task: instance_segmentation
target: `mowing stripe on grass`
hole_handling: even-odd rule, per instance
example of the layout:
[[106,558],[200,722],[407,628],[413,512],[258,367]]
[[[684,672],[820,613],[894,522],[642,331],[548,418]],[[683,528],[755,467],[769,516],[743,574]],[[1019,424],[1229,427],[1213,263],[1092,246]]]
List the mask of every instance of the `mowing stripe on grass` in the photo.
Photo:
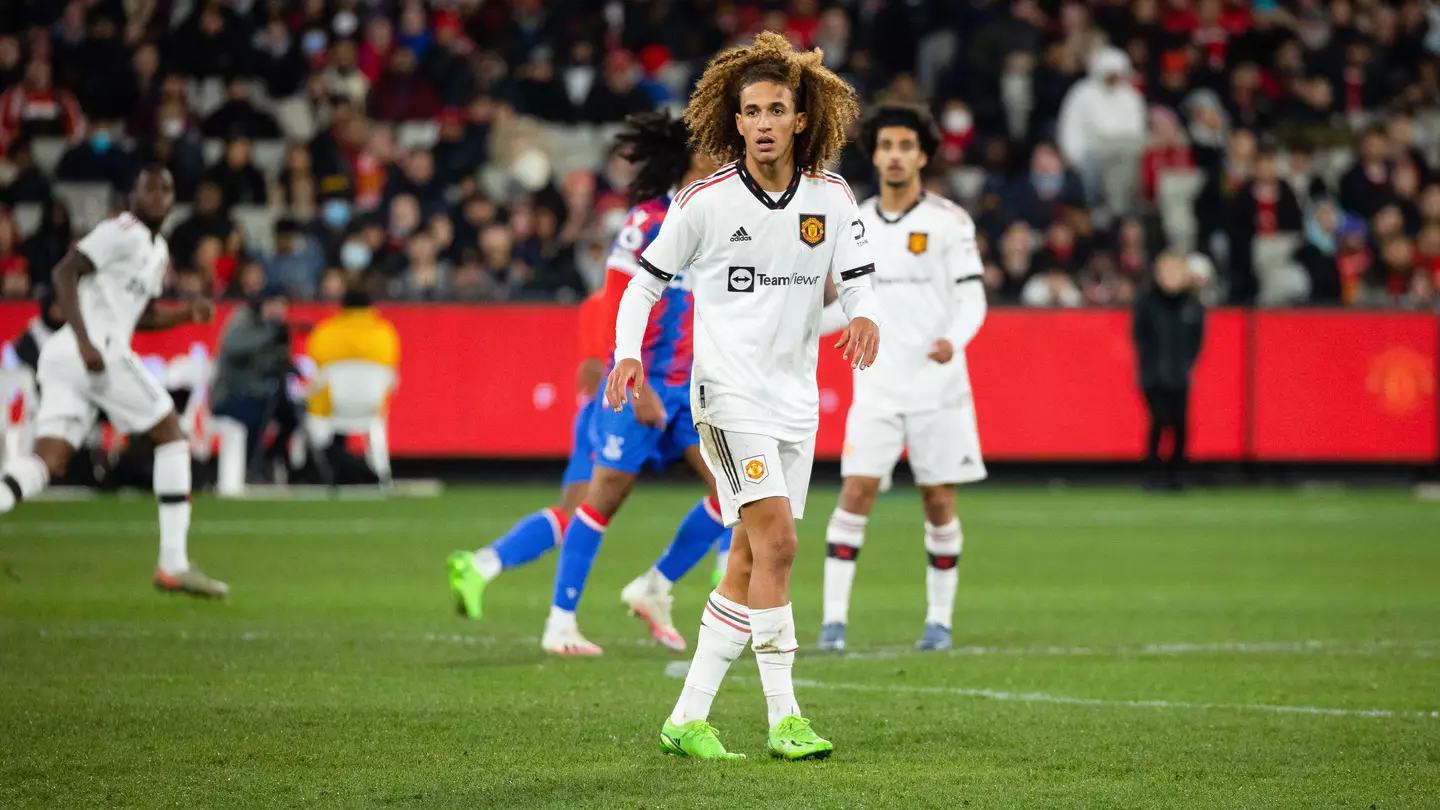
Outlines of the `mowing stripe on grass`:
[[[1140,700],[1085,698],[1034,692],[1014,692],[980,688],[919,686],[830,682],[796,679],[794,686],[825,690],[917,694],[980,698],[998,701],[1083,706],[1106,708],[1144,708],[1177,710],[1240,711],[1327,716],[1399,719],[1440,719],[1440,711],[1389,709],[1348,709],[1297,705],[1217,703],[1148,699]],[[684,679],[688,673],[688,663],[676,661],[666,665],[664,672],[669,678]],[[759,683],[759,678],[741,678],[733,679],[745,683]]]
[[[1370,655],[1389,650],[1413,650],[1418,657],[1433,657],[1440,640],[1385,640],[1363,641],[1309,640],[1294,642],[1229,642],[1167,643],[1132,646],[1027,646],[1023,647],[961,646],[939,654],[957,657],[984,656],[1049,657],[1109,657],[1162,656],[1211,653],[1270,654],[1298,654],[1321,653],[1333,655]],[[887,660],[914,655],[914,649],[909,646],[875,648],[845,653],[839,656],[847,660]],[[825,653],[826,657],[833,657],[833,653]]]

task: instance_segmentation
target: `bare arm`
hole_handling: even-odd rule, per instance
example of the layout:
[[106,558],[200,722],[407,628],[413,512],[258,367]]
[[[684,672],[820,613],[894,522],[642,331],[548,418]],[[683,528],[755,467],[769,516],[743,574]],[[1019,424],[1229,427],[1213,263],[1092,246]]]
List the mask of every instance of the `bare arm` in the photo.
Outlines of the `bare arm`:
[[55,268],[52,274],[52,281],[56,298],[66,322],[75,334],[82,350],[88,346],[93,349],[78,301],[78,282],[80,278],[95,273],[95,265],[84,254],[72,249]]
[[137,331],[161,331],[188,323],[207,323],[213,315],[213,305],[209,300],[199,299],[180,306],[172,307],[159,307],[155,301],[151,301],[137,323]]

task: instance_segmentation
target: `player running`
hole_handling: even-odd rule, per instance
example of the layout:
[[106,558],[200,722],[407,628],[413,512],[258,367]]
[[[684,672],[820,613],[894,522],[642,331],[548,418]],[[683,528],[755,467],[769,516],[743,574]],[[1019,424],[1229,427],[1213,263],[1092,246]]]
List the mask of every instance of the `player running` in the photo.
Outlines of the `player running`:
[[707,721],[713,699],[731,663],[752,641],[767,703],[770,753],[790,760],[829,756],[834,746],[814,732],[795,701],[792,671],[797,642],[788,586],[796,545],[795,520],[803,517],[819,415],[816,372],[822,299],[827,275],[835,280],[840,304],[850,319],[838,344],[856,369],[872,363],[879,345],[878,310],[868,276],[874,271],[855,201],[843,179],[821,169],[838,157],[858,110],[853,89],[821,65],[820,51],[797,53],[781,35],[767,31],[751,45],[722,52],[708,65],[684,113],[698,149],[730,164],[679,193],[655,241],[644,252],[618,311],[616,365],[607,382],[606,401],[614,409],[664,383],[643,361],[643,342],[652,313],[681,269],[687,266],[695,304],[695,352],[691,403],[705,459],[719,481],[724,522],[734,528],[729,566],[703,611],[696,650],[679,701],[662,728],[660,743],[666,753],[708,759],[733,759]]
[[[451,587],[463,612],[478,619],[485,585],[503,571],[528,563],[564,542],[557,574],[555,605],[541,645],[548,651],[568,655],[597,655],[603,651],[580,635],[574,612],[600,541],[590,524],[604,524],[623,501],[640,469],[647,464],[661,466],[687,457],[706,480],[712,495],[698,502],[681,523],[672,542],[655,566],[625,589],[621,599],[648,625],[653,637],[671,649],[684,650],[687,645],[670,620],[670,585],[697,563],[724,530],[713,495],[714,486],[696,448],[698,442],[688,418],[688,402],[674,396],[668,405],[657,395],[640,403],[640,410],[612,416],[591,403],[578,414],[561,505],[528,516],[497,541],[475,553],[457,552],[449,558]],[[610,354],[615,310],[625,287],[637,268],[637,256],[652,240],[668,208],[671,189],[709,173],[715,164],[692,154],[683,122],[660,113],[632,117],[618,137],[622,155],[640,166],[629,190],[637,205],[631,210],[609,257],[606,288],[591,296],[582,308],[582,340],[590,343],[579,371],[581,388],[593,391],[605,369],[597,357]],[[668,296],[668,310],[657,313],[646,349],[658,371],[689,386],[691,305],[688,290],[678,283]],[[577,526],[570,518],[590,490],[592,476],[600,487]]]
[[[888,105],[878,108],[861,127],[861,145],[870,152],[881,181],[880,195],[860,205],[861,222],[879,260],[873,282],[887,325],[886,344],[869,373],[855,375],[853,400],[847,418],[840,499],[827,527],[823,620],[818,646],[831,650],[844,650],[851,589],[869,512],[904,448],[923,498],[928,607],[923,634],[916,647],[923,650],[949,649],[963,533],[955,513],[955,485],[985,479],[964,350],[983,324],[987,309],[974,223],[960,207],[923,189],[920,174],[939,145],[940,136],[927,110],[919,107]],[[831,306],[825,313],[828,326],[844,323],[844,315]]]
[[116,429],[128,434],[145,434],[155,443],[153,485],[159,505],[160,553],[153,584],[161,590],[203,597],[225,597],[229,586],[205,575],[188,560],[186,547],[191,514],[191,454],[168,392],[144,367],[130,345],[134,330],[161,330],[189,322],[206,323],[214,316],[211,301],[197,300],[175,309],[156,306],[170,261],[168,245],[159,232],[174,203],[174,182],[165,167],[151,164],[140,173],[130,196],[128,211],[98,224],[53,269],[55,295],[67,323],[42,347],[36,376],[40,394],[33,455],[15,457],[0,473],[0,514],[42,491],[51,479],[61,475],[102,409]]

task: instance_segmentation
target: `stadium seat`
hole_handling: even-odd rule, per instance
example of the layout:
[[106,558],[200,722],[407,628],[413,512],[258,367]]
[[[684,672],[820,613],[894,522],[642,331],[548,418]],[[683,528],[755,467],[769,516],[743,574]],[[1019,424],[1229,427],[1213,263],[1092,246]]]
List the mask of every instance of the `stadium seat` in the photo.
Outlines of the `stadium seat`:
[[412,150],[418,149],[427,150],[433,148],[438,140],[438,124],[433,121],[406,121],[399,124],[396,131],[396,140],[401,147]]
[[312,447],[318,450],[327,446],[339,435],[367,435],[367,461],[382,483],[389,483],[391,476],[385,408],[396,381],[394,370],[381,364],[359,360],[347,360],[328,364],[320,368],[310,387],[313,392],[328,388],[331,402],[331,414],[327,416],[306,415],[305,431]]
[[1170,249],[1189,254],[1194,248],[1198,226],[1194,218],[1193,203],[1205,180],[1204,175],[1196,170],[1183,171],[1167,171],[1160,174],[1157,184],[1157,202],[1168,244]]
[[286,154],[287,144],[282,140],[258,140],[253,142],[252,151],[252,161],[254,166],[262,172],[268,182],[274,182],[282,170]]
[[1292,259],[1300,241],[1299,234],[1274,234],[1256,237],[1252,246],[1253,267],[1259,288],[1258,302],[1262,305],[1281,305],[1303,300],[1309,284],[1304,287],[1294,278],[1295,272]]
[[12,212],[16,225],[22,236],[27,238],[35,233],[38,229],[42,219],[44,211],[43,205],[36,203],[22,203],[15,206]]
[[212,166],[222,160],[225,154],[225,141],[220,138],[205,138],[202,143],[202,155],[204,163],[208,167]]
[[61,182],[54,185],[54,196],[65,204],[70,213],[74,230],[81,233],[88,231],[109,215],[112,192],[110,185],[102,183],[73,183]]
[[170,215],[162,227],[162,234],[168,237],[182,223],[189,219],[193,212],[193,206],[186,203],[176,203],[173,207]]
[[31,143],[31,150],[33,159],[38,170],[46,176],[53,177],[56,169],[67,147],[66,139],[59,137],[36,137]]
[[247,247],[264,255],[268,255],[274,252],[274,233],[276,214],[269,206],[253,205],[240,205],[232,208],[231,213],[238,224],[244,237]]
[[283,135],[287,140],[307,142],[316,134],[316,122],[312,106],[304,96],[294,96],[277,102],[274,107],[274,113]]

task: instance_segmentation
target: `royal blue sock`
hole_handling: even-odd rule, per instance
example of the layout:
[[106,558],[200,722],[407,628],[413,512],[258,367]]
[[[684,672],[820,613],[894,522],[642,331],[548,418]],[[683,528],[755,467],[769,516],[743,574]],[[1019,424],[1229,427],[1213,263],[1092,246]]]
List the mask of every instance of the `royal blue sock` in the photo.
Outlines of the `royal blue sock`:
[[601,544],[608,520],[596,510],[587,504],[581,504],[564,534],[555,580],[553,606],[566,611],[574,612],[582,594],[590,571]]
[[721,521],[718,506],[710,497],[701,499],[682,520],[670,544],[654,566],[671,583],[676,582],[692,569],[707,554],[719,535],[726,531]]
[[568,521],[567,516],[552,506],[529,515],[517,522],[507,533],[490,544],[487,549],[495,553],[503,571],[532,562],[553,549],[560,541]]

